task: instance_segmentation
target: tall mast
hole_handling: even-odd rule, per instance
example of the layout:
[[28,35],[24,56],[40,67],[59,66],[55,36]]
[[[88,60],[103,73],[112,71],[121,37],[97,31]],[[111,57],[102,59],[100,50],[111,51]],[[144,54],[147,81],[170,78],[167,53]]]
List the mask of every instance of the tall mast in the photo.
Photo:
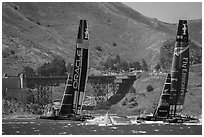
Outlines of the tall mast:
[[82,106],[81,106],[83,102],[85,89],[87,81],[87,72],[89,64],[89,40],[88,25],[86,21],[87,20],[81,20],[80,23],[79,30],[83,31],[80,33],[80,32],[77,34],[82,34],[83,35],[78,35],[77,42],[77,46],[76,50],[81,51],[80,59],[81,61],[80,68],[79,83],[78,88],[75,92],[77,96],[74,97],[76,97],[75,100],[77,102],[74,102],[75,106],[75,110],[76,114],[79,114]]

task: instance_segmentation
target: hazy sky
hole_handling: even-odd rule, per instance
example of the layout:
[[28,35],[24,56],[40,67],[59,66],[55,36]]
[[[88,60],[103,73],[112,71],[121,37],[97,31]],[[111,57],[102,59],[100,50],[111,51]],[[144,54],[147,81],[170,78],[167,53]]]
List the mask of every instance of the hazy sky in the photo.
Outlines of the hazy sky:
[[185,19],[189,20],[194,19],[198,19],[202,18],[202,3],[200,2],[124,2],[124,4],[125,4],[139,12],[144,15],[153,18],[157,18],[158,20],[170,23],[177,23],[179,19]]

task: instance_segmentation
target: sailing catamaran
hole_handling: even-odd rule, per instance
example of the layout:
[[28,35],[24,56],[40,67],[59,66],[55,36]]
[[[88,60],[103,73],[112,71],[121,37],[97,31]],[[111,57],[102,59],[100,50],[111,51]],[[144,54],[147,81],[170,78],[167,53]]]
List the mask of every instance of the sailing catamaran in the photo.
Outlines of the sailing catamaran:
[[60,109],[59,113],[60,115],[79,114],[81,110],[84,96],[84,92],[87,80],[87,76],[88,60],[89,40],[88,28],[86,20],[80,20],[80,22],[77,40],[75,56],[73,74],[71,83],[67,82],[66,88],[64,94]]
[[83,116],[81,115],[82,105],[84,99],[86,86],[87,80],[87,71],[89,64],[89,40],[88,25],[86,21],[87,20],[80,20],[80,24],[79,26],[77,39],[75,55],[73,73],[70,81],[69,76],[68,77],[63,97],[59,110],[56,112],[51,116],[41,116],[41,118],[54,119],[66,119],[79,120],[83,120],[87,118],[89,116]]
[[172,63],[172,65],[171,76],[169,73],[166,78],[166,79],[158,105],[153,115],[154,116],[151,116],[139,117],[138,120],[162,121],[173,122],[178,122],[180,123],[193,120],[197,120],[195,118],[187,117],[182,116],[181,114],[184,102],[186,91],[187,93],[187,89],[189,70],[189,50],[188,31],[187,20],[179,20],[177,35],[175,45]]

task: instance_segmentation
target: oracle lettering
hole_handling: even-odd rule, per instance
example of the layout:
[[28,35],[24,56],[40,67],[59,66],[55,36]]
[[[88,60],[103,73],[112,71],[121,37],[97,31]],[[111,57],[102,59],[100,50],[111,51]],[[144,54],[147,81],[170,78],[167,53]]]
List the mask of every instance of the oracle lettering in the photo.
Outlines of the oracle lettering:
[[81,49],[77,49],[76,53],[77,51],[77,56],[80,57],[82,56],[82,50]]
[[77,90],[79,89],[79,83],[80,79],[79,81],[80,77],[81,65],[82,60],[81,55],[82,57],[82,50],[81,49],[77,49],[76,54],[76,56],[74,68],[73,83],[73,88]]

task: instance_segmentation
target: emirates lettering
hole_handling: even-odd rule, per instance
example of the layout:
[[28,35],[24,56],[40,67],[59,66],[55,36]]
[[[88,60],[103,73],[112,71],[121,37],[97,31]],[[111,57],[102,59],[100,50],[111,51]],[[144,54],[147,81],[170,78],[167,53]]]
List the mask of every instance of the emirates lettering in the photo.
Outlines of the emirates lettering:
[[183,58],[182,67],[183,69],[187,68],[188,60],[188,58]]
[[180,98],[183,98],[184,94],[186,90],[187,82],[187,75],[188,71],[187,66],[188,62],[188,58],[183,58],[182,67],[182,72],[181,85],[181,89]]

